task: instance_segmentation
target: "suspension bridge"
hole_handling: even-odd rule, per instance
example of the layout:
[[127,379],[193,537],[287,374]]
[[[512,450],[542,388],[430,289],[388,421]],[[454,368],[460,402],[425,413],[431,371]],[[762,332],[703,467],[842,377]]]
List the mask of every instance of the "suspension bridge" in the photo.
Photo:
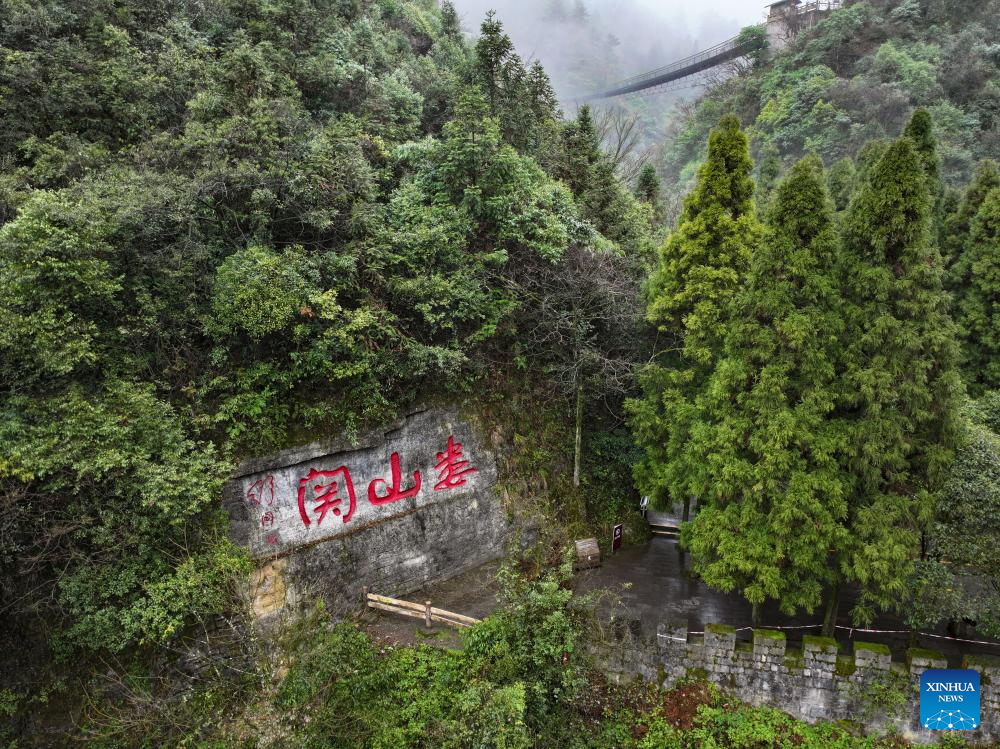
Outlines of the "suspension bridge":
[[669,85],[768,48],[780,49],[789,38],[801,29],[812,25],[829,12],[843,6],[845,0],[813,0],[809,3],[798,0],[780,0],[770,5],[766,25],[766,33],[757,34],[742,32],[737,36],[677,61],[618,82],[603,91],[580,97],[578,101],[593,101],[658,89],[665,90]]

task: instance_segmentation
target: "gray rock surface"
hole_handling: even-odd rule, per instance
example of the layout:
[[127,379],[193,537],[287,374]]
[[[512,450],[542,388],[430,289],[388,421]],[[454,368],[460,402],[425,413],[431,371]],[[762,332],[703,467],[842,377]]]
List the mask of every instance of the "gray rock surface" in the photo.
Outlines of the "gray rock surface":
[[231,536],[236,543],[246,546],[258,564],[252,591],[255,615],[264,620],[279,612],[291,612],[321,597],[334,615],[362,607],[363,587],[380,594],[399,596],[443,580],[503,555],[512,529],[495,491],[497,476],[495,455],[482,434],[455,409],[429,409],[413,413],[389,428],[364,435],[354,444],[341,440],[320,442],[245,463],[226,487],[224,502],[231,519]]

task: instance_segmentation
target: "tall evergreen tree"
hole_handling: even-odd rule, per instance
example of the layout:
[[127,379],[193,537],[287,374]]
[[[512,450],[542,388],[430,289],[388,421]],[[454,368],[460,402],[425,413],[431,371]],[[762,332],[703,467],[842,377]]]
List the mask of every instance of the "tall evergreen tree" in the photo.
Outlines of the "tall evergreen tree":
[[455,38],[456,39],[461,38],[461,23],[456,9],[452,0],[444,0],[441,6],[441,22],[442,34],[447,37]]
[[645,397],[630,401],[629,407],[638,443],[644,447],[646,454],[635,470],[640,488],[658,503],[681,499],[685,504],[685,516],[690,498],[704,493],[706,476],[703,465],[691,449],[691,436],[703,420],[697,399],[722,345],[725,317],[733,292],[739,288],[760,229],[754,214],[752,168],[747,139],[734,116],[724,117],[710,135],[706,163],[701,167],[695,189],[687,196],[677,228],[661,249],[659,263],[649,282],[647,318],[657,327],[660,336],[658,360],[646,368],[641,377]]
[[563,129],[561,162],[557,171],[557,176],[562,179],[576,196],[582,195],[590,186],[591,170],[601,157],[599,140],[589,106],[584,104],[579,110],[575,120],[566,124]]
[[493,11],[489,11],[481,26],[479,38],[475,47],[474,80],[486,96],[491,116],[499,122],[504,140],[522,152],[537,157],[547,167],[552,161],[551,157],[558,135],[558,101],[547,74],[542,66],[536,62],[528,69],[515,51],[513,43]]
[[838,567],[847,578],[859,582],[863,591],[854,615],[861,620],[869,619],[876,609],[888,609],[905,596],[906,579],[934,504],[934,493],[942,483],[953,455],[956,402],[962,388],[957,373],[956,328],[948,313],[948,297],[942,287],[942,263],[931,233],[932,201],[926,167],[928,154],[920,151],[908,136],[893,142],[871,168],[848,209],[844,231],[844,270],[849,307],[842,410],[851,423],[852,436],[844,450],[844,466],[857,480],[849,503],[851,540],[838,554]]
[[480,27],[480,35],[475,47],[475,74],[476,80],[486,97],[491,116],[498,119],[502,110],[502,90],[505,69],[516,55],[513,43],[509,36],[504,32],[503,25],[496,17],[495,11],[490,10]]
[[955,310],[959,306],[964,290],[968,288],[970,280],[969,276],[970,268],[964,254],[973,222],[987,195],[994,189],[1000,186],[1000,166],[994,160],[982,160],[977,167],[972,178],[955,210],[945,216],[942,234],[943,239],[942,252],[946,268],[945,285],[955,296]]
[[660,264],[651,277],[651,298],[648,316],[661,330],[682,335],[684,355],[695,362],[708,363],[721,344],[722,330],[720,324],[732,291],[737,288],[750,257],[750,252],[759,232],[759,225],[752,214],[754,185],[751,175],[753,165],[749,155],[747,137],[742,133],[736,116],[725,116],[710,136],[706,163],[701,168],[696,186],[685,201],[678,227],[663,247]]
[[553,120],[560,116],[558,98],[548,75],[540,61],[535,60],[528,70],[527,83],[533,112],[538,120]]
[[637,179],[636,192],[640,199],[654,207],[659,203],[661,191],[660,181],[655,168],[652,164],[646,164],[641,171]]
[[683,531],[697,570],[708,584],[726,591],[738,590],[756,607],[770,599],[778,601],[783,611],[814,610],[834,577],[829,550],[844,544],[851,480],[839,463],[839,451],[846,438],[846,423],[836,415],[839,364],[843,334],[842,303],[837,267],[838,241],[820,159],[810,155],[795,165],[774,190],[766,218],[763,239],[754,254],[745,287],[737,297],[727,324],[723,353],[701,399],[709,419],[692,437],[710,480],[693,522]]
[[940,175],[940,161],[937,151],[937,142],[934,132],[932,117],[927,109],[921,107],[914,111],[904,131],[903,135],[911,140],[919,156],[928,181],[928,189],[932,199],[939,195],[941,190]]
[[974,395],[985,389],[1000,389],[1000,188],[996,188],[988,193],[972,224],[971,234],[962,260],[968,269],[968,286],[964,291],[958,307],[958,317],[964,340],[964,355],[965,380]]

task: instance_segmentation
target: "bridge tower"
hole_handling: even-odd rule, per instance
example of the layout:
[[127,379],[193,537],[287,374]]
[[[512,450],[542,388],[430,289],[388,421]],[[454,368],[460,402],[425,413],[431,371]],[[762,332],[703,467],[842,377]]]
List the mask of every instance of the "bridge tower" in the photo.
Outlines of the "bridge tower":
[[766,21],[768,41],[771,50],[776,52],[782,50],[797,33],[816,24],[831,11],[838,9],[845,4],[844,0],[813,0],[806,2],[799,0],[779,0],[768,6],[768,16]]

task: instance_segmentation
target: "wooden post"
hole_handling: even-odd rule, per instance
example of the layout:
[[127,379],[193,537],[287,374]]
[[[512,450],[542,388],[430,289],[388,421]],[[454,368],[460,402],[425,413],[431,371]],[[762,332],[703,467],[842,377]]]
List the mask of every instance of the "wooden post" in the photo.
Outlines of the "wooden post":
[[363,586],[363,608],[368,609],[368,602],[369,586]]
[[425,624],[427,628],[432,628],[432,614],[431,610],[432,606],[432,601],[425,601]]

